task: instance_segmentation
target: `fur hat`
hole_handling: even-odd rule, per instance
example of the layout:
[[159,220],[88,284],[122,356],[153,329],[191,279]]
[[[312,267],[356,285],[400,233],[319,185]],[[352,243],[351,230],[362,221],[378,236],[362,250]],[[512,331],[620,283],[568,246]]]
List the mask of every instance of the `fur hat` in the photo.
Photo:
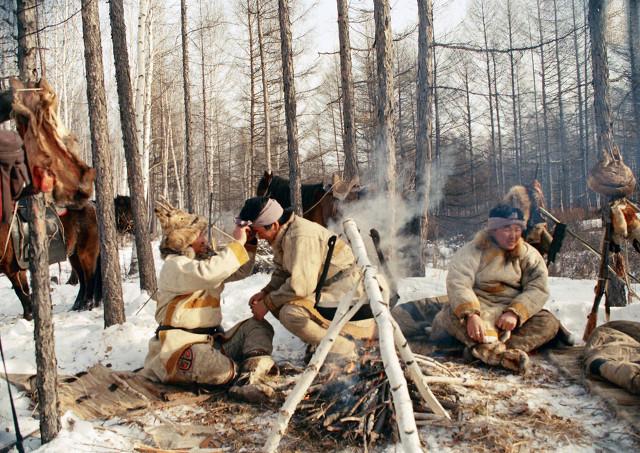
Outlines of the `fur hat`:
[[207,222],[203,217],[183,211],[172,206],[165,198],[156,201],[156,205],[154,210],[162,228],[162,239],[160,244],[160,248],[163,253],[167,253],[174,252],[180,254],[188,254],[191,245],[198,237],[207,226]]

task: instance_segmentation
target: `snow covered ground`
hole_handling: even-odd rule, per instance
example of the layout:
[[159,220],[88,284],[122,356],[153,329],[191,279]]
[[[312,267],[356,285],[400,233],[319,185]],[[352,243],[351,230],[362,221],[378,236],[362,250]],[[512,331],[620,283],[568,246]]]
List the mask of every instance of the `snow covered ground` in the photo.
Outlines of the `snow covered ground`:
[[[67,285],[52,285],[56,350],[59,374],[72,374],[85,370],[98,362],[118,370],[132,370],[142,367],[148,341],[156,327],[154,316],[155,305],[146,293],[140,291],[136,278],[123,283],[127,323],[104,330],[102,309],[85,312],[70,312],[78,288]],[[503,380],[495,384],[498,392],[509,390],[518,400],[526,401],[527,411],[542,410],[557,417],[583,415],[590,428],[592,443],[577,445],[568,440],[558,443],[558,448],[567,451],[600,451],[603,447],[629,451],[629,428],[617,422],[614,431],[628,434],[617,437],[607,436],[611,416],[600,402],[596,401],[580,387],[567,384],[563,391],[545,384],[539,377],[534,381],[516,376],[501,376]],[[135,441],[145,437],[139,428],[112,423],[91,423],[79,420],[71,414],[65,414],[61,433],[56,440],[40,448],[38,440],[30,440],[26,448],[42,452],[97,451],[132,451]],[[33,324],[21,319],[21,306],[7,279],[3,275],[0,279],[0,333],[9,373],[35,373]],[[594,281],[551,278],[551,298],[547,305],[577,337],[581,337],[587,315],[593,299]],[[268,274],[256,274],[244,280],[227,285],[223,297],[224,328],[250,316],[247,299],[268,281]],[[445,293],[445,270],[430,269],[426,278],[407,278],[399,284],[402,302]],[[275,327],[275,360],[299,361],[304,353],[304,345],[269,315],[268,319]],[[0,385],[0,447],[14,438],[10,407],[4,379]],[[32,416],[29,399],[14,389],[22,434],[26,435],[38,429],[38,422]],[[445,428],[432,428],[422,436],[431,449],[451,450],[451,433]],[[612,311],[612,319],[630,319],[640,321],[640,302]],[[63,263],[59,272],[57,266],[50,267],[52,276],[60,274],[60,281],[66,281],[70,271],[68,263]],[[120,253],[123,266],[129,262],[130,249]],[[475,376],[485,380],[490,373],[484,370]],[[162,263],[157,256],[157,271]]]

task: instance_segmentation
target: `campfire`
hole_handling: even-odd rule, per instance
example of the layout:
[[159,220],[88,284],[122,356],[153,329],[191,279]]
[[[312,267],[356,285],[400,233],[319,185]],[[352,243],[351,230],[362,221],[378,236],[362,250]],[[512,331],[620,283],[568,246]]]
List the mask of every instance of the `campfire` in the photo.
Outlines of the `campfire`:
[[[364,349],[359,362],[352,370],[334,366],[329,371],[318,377],[315,384],[310,387],[306,396],[300,404],[293,418],[293,423],[297,429],[323,442],[356,445],[368,448],[380,441],[396,443],[400,441],[390,388],[378,347],[371,346]],[[442,405],[456,418],[458,411],[459,395],[453,387],[443,383],[432,388]],[[421,425],[432,419],[437,418],[421,398],[415,385],[410,381],[409,386],[417,425]]]

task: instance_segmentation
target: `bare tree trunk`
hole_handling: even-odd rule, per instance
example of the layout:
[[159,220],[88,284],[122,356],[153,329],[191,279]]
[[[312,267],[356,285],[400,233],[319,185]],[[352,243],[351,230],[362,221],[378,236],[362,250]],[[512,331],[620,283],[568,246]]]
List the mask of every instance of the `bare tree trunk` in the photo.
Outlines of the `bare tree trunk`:
[[263,94],[264,137],[265,158],[267,167],[267,171],[272,172],[271,141],[271,118],[269,94],[269,86],[267,81],[264,43],[264,39],[262,29],[262,21],[260,5],[260,0],[256,0],[256,14],[260,60],[261,79]]
[[284,98],[287,132],[291,202],[297,215],[302,215],[301,178],[299,164],[297,119],[295,85],[291,31],[291,26],[289,14],[288,0],[278,0],[278,5],[280,28],[282,62],[284,93]]
[[546,88],[545,62],[544,53],[543,25],[542,22],[540,4],[540,0],[537,0],[537,6],[539,33],[540,52],[541,68],[540,72],[541,76],[541,89],[543,113],[543,118],[544,146],[543,150],[544,160],[544,172],[545,178],[543,185],[545,194],[547,194],[549,207],[553,207],[554,203],[553,202],[554,199],[552,191],[553,186],[552,183],[549,138],[548,113],[548,108]]
[[189,52],[189,46],[187,20],[187,9],[186,0],[181,0],[181,31],[182,39],[183,69],[184,110],[185,118],[185,134],[184,157],[186,164],[185,186],[186,192],[186,209],[191,212],[194,212],[196,195],[195,192],[195,171],[191,147],[192,147],[191,108],[190,87]]
[[606,14],[607,0],[589,0],[589,21],[591,40],[592,67],[594,94],[594,108],[596,127],[597,148],[600,155],[608,154],[612,155],[614,151],[614,144],[611,121],[609,94],[609,75],[606,42],[607,23]]
[[345,161],[344,166],[344,179],[349,180],[358,175],[357,155],[355,131],[354,95],[349,28],[349,21],[347,0],[337,0],[338,20],[338,25],[340,48],[341,83],[342,91],[343,113],[343,139],[344,157]]
[[135,132],[135,117],[133,109],[130,75],[124,18],[124,13],[122,0],[111,0],[109,4],[110,18],[112,34],[113,48],[122,132],[127,164],[127,173],[131,196],[134,219],[136,248],[140,264],[140,284],[141,288],[152,294],[156,291],[157,287],[155,268],[148,229],[147,206],[144,196],[140,160]]
[[138,148],[142,165],[142,174],[145,197],[148,197],[148,150],[145,150],[143,137],[144,135],[144,93],[146,70],[146,56],[147,41],[149,38],[147,34],[147,17],[150,7],[150,0],[139,0],[138,5],[137,40],[136,63],[137,72],[134,97],[135,101],[136,125],[136,137],[138,141]]
[[[37,371],[36,382],[40,420],[40,430],[42,442],[47,443],[55,438],[61,428],[58,411],[57,376],[57,366],[49,282],[48,243],[45,224],[45,209],[44,194],[29,197],[29,227],[30,231],[29,244],[30,249],[29,266],[31,277],[31,298],[33,307],[35,350]],[[37,80],[36,57],[37,48],[36,37],[38,30],[36,7],[36,0],[17,0],[18,50],[18,66],[21,78],[24,82]]]
[[428,231],[428,218],[430,198],[432,156],[431,139],[432,125],[431,116],[432,94],[429,83],[432,79],[431,69],[433,45],[432,0],[418,0],[418,15],[419,19],[417,93],[417,124],[415,177],[416,199],[417,208],[420,213],[419,220],[419,235],[420,241],[419,254],[417,262],[419,268],[415,271],[416,276],[424,276],[427,260],[426,250]]
[[250,197],[254,193],[253,188],[253,182],[254,176],[253,165],[255,154],[255,66],[255,62],[253,36],[253,15],[251,9],[252,0],[247,0],[247,14],[249,41],[250,80],[250,103],[249,140],[249,146],[247,150],[246,149],[248,162],[245,162],[245,182],[246,198]]
[[92,142],[93,165],[96,170],[96,187],[97,217],[99,229],[102,282],[104,291],[104,314],[105,328],[115,324],[122,324],[125,320],[124,304],[121,285],[121,280],[113,204],[114,195],[112,175],[112,159],[108,136],[107,108],[104,81],[98,0],[83,0],[82,13],[87,85],[87,94]]
[[628,4],[628,42],[630,59],[631,79],[631,86],[633,103],[634,125],[635,139],[634,143],[635,153],[635,169],[636,175],[640,170],[640,60],[640,9],[637,0],[627,0]]
[[[378,185],[392,201],[396,198],[396,170],[394,109],[393,52],[393,41],[391,29],[391,18],[388,0],[374,0],[374,12],[376,35],[376,55],[378,88],[377,95],[377,118],[375,148],[377,154],[376,163],[376,173]],[[391,212],[390,221],[391,229],[395,230],[395,212],[392,202],[390,206]]]
[[513,130],[513,139],[514,155],[516,170],[516,182],[519,184],[523,183],[520,163],[521,164],[518,134],[519,132],[518,123],[516,93],[516,86],[515,67],[513,45],[512,11],[511,9],[512,0],[507,0],[507,12],[509,41],[509,52],[512,100]]
[[587,182],[588,173],[587,160],[585,141],[584,118],[583,105],[582,77],[579,59],[578,34],[578,29],[576,17],[575,0],[572,0],[572,15],[574,32],[573,34],[576,71],[578,115],[579,133],[579,150],[581,158],[581,171],[580,192],[581,204],[585,209],[588,205]]
[[[585,57],[584,62],[583,72],[585,84],[584,99],[584,116],[585,138],[585,172],[590,167],[589,162],[591,148],[590,131],[592,117],[590,113],[589,104],[589,88],[592,83],[588,83],[589,79],[589,60],[590,42],[589,38],[590,34],[585,29],[584,38],[584,46],[583,53]],[[588,13],[588,2],[583,0],[583,21],[589,28]],[[591,207],[592,203],[591,192],[587,190],[587,205]],[[596,204],[600,198],[596,197]]]
[[471,174],[471,188],[473,193],[474,207],[474,213],[477,214],[479,210],[479,201],[477,189],[477,184],[475,172],[474,150],[473,145],[472,123],[471,108],[469,85],[468,62],[465,61],[464,66],[465,98],[466,116],[469,153],[469,163]]
[[557,97],[558,99],[558,131],[560,138],[560,155],[562,177],[561,190],[561,208],[566,209],[570,207],[571,199],[571,184],[567,167],[567,162],[570,157],[567,145],[567,141],[564,116],[563,93],[562,80],[562,67],[560,58],[559,43],[557,0],[554,0],[555,38],[555,45],[556,67],[558,91]]
[[[537,78],[535,62],[535,53],[532,49],[531,54],[531,67],[532,75],[531,73],[533,87],[534,103],[534,113],[536,132],[536,150],[537,154],[536,159],[537,159],[536,168],[537,168],[535,177],[538,178],[538,170],[542,164],[543,160],[541,134],[539,116],[538,99],[538,95],[536,79]],[[529,22],[529,34],[530,42],[533,46],[533,39],[530,21]]]
[[493,79],[495,100],[496,122],[497,129],[498,149],[499,174],[498,187],[498,193],[505,193],[505,169],[503,149],[502,141],[499,97],[497,83],[497,76],[496,53],[491,54],[493,65]]
[[201,24],[200,37],[201,74],[202,111],[203,154],[205,165],[205,173],[207,184],[207,194],[213,193],[213,179],[211,162],[212,158],[209,145],[208,132],[209,128],[206,85],[205,64],[205,42],[204,38],[205,32],[204,21],[204,17],[202,9],[202,0],[199,3]]
[[[491,140],[491,144],[489,160],[490,164],[489,181],[488,189],[490,198],[495,195],[493,188],[495,183],[495,187],[499,187],[499,175],[498,162],[496,158],[496,138],[494,116],[493,94],[492,83],[489,48],[486,20],[484,6],[484,0],[481,4],[482,23],[483,29],[484,43],[486,50],[485,55],[489,108],[490,120]],[[494,181],[491,174],[492,170],[494,172],[496,180]]]

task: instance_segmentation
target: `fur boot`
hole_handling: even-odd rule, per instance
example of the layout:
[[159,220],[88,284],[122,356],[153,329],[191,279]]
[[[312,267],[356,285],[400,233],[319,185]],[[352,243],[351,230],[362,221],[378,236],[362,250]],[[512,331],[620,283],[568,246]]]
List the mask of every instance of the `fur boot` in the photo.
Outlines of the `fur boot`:
[[266,377],[275,366],[275,364],[271,356],[266,355],[248,358],[241,364],[241,372],[235,383],[229,390],[230,394],[238,399],[252,403],[264,403],[272,399],[275,395],[275,391],[268,385],[264,382]]

